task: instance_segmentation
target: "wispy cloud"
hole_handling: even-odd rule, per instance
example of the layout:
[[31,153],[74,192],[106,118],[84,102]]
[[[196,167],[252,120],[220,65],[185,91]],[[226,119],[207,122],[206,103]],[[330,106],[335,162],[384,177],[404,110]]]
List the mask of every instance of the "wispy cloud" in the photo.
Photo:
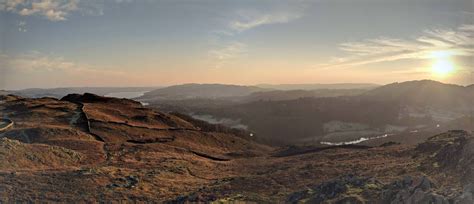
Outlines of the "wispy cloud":
[[99,66],[82,63],[78,63],[59,56],[32,51],[24,54],[10,55],[0,53],[0,89],[10,89],[27,88],[43,86],[51,87],[66,86],[101,86],[114,84],[115,85],[120,85],[127,81],[138,81],[136,73],[127,73],[123,71],[106,67]]
[[11,71],[18,72],[32,73],[39,72],[74,72],[76,73],[81,72],[85,74],[89,74],[98,73],[118,75],[122,75],[125,74],[119,71],[114,71],[102,69],[91,65],[83,64],[79,64],[61,57],[45,54],[36,51],[32,51],[24,54],[12,55],[0,54],[0,66]]
[[27,30],[26,25],[27,25],[25,21],[19,21],[18,24],[18,31],[21,32],[26,32]]
[[346,55],[342,57],[336,57],[330,62],[321,66],[324,68],[335,67],[350,67],[382,62],[387,62],[408,59],[428,59],[433,57],[433,52],[441,51],[449,53],[453,56],[474,56],[474,25],[462,25],[455,29],[443,29],[425,30],[422,35],[412,39],[401,39],[382,37],[356,42],[351,42],[341,43],[339,47]]
[[77,12],[83,15],[91,15],[95,16],[99,15],[103,15],[103,10],[104,4],[108,2],[115,3],[130,3],[134,0],[115,0],[111,1],[103,0],[88,1],[72,0],[0,0],[0,11],[3,11],[17,14],[23,16],[40,16],[45,18],[51,21],[65,21],[72,13]]
[[219,29],[211,31],[211,39],[213,46],[208,52],[211,60],[214,64],[214,68],[220,68],[227,64],[232,60],[236,59],[244,55],[247,51],[249,46],[246,44],[235,39],[239,35],[243,35],[246,31],[260,27],[265,25],[280,24],[288,23],[302,17],[304,12],[304,6],[296,3],[292,5],[297,7],[291,7],[283,6],[278,9],[272,8],[268,8],[264,11],[255,9],[241,9],[231,13],[231,15],[225,23],[223,27]]
[[79,0],[0,0],[0,10],[16,13],[23,16],[27,16],[36,15],[43,16],[52,21],[61,21],[66,20],[66,16],[71,12],[78,10],[78,6]]
[[224,66],[227,62],[231,60],[239,57],[245,54],[247,49],[247,45],[243,43],[237,42],[232,42],[223,46],[209,51],[208,53],[211,58],[215,63],[215,68],[220,68]]
[[238,18],[232,21],[228,25],[230,29],[234,31],[241,32],[254,28],[264,25],[272,24],[287,23],[301,17],[303,13],[295,12],[286,12],[288,11],[283,12],[279,11],[275,12],[267,13],[254,10],[242,10],[237,13]]

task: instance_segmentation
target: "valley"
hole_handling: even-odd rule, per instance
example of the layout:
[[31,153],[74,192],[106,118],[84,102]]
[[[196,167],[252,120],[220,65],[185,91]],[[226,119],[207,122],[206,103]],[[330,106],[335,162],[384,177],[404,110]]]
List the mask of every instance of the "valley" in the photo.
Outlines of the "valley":
[[[438,134],[453,129],[472,129],[473,125],[469,121],[474,96],[469,86],[465,87],[426,80],[390,84],[369,89],[338,89],[294,90],[285,90],[256,92],[245,96],[206,97],[168,98],[164,96],[159,99],[149,100],[141,96],[138,100],[146,100],[149,106],[168,112],[182,112],[206,121],[244,129],[253,133],[260,141],[271,145],[315,143],[339,143],[362,140],[368,138],[379,137],[380,141],[387,141],[381,136],[387,134],[409,144],[420,142],[431,135]],[[465,122],[455,122],[464,118]],[[418,141],[412,138],[423,138]]]

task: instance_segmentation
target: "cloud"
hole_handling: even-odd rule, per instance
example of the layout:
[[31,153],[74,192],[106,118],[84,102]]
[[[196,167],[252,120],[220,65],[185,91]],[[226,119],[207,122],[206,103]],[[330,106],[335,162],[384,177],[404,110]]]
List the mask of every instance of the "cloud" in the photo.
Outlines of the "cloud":
[[245,54],[247,50],[247,45],[243,43],[239,42],[231,42],[219,48],[211,50],[208,53],[212,61],[215,62],[215,68],[220,68],[226,64],[229,61],[239,57]]
[[25,21],[19,21],[18,26],[18,31],[21,32],[26,32],[27,30],[26,25],[27,25]]
[[50,54],[46,54],[34,51],[16,55],[0,54],[0,89],[13,89],[37,87],[81,86],[92,86],[117,85],[123,84],[126,81],[136,81],[137,75],[134,73],[128,73],[115,69],[81,63],[77,63],[61,57]]
[[106,2],[116,3],[130,3],[134,0],[115,0],[111,1],[103,0],[98,0],[92,1],[88,0],[84,1],[76,0],[0,0],[0,11],[3,11],[17,14],[23,16],[40,16],[45,18],[51,21],[65,21],[72,13],[77,12],[83,15],[87,15],[96,16],[103,15],[103,8]]
[[6,11],[18,14],[22,16],[29,16],[36,15],[45,17],[52,21],[61,21],[66,20],[67,15],[71,12],[78,10],[79,8],[78,6],[79,0],[0,0],[0,10]]
[[36,51],[32,51],[27,53],[18,55],[12,55],[0,54],[1,67],[7,69],[11,72],[33,73],[38,72],[65,72],[76,73],[81,72],[86,74],[101,73],[106,74],[121,75],[125,73],[117,71],[112,71],[99,68],[94,66],[83,64],[78,64],[62,57],[51,55],[44,54]]
[[232,60],[242,56],[246,53],[248,48],[247,44],[235,40],[236,36],[242,34],[246,31],[265,25],[288,23],[302,17],[305,6],[299,3],[290,6],[286,5],[278,8],[267,8],[266,11],[254,9],[243,9],[232,12],[230,17],[225,21],[225,25],[220,29],[214,30],[210,32],[210,40],[213,45],[208,52],[211,59],[215,65],[214,68],[220,68],[227,64]]
[[412,39],[401,39],[381,37],[357,42],[351,42],[341,43],[338,48],[347,54],[342,57],[336,57],[329,63],[322,65],[323,68],[336,67],[350,67],[383,62],[387,62],[408,59],[427,59],[432,58],[434,52],[441,51],[448,53],[452,56],[474,56],[474,25],[462,25],[455,29],[443,29],[425,30],[422,35]]
[[2,66],[9,69],[14,70],[30,72],[33,71],[52,71],[65,70],[70,69],[76,65],[71,62],[67,61],[60,57],[54,57],[42,54],[38,52],[33,52],[28,53],[14,56],[5,55],[1,55],[0,58],[3,62]]
[[254,28],[264,25],[284,23],[287,23],[299,18],[303,15],[301,13],[291,12],[285,12],[263,13],[258,11],[252,10],[242,10],[238,12],[238,19],[231,21],[228,26],[232,31],[242,32]]

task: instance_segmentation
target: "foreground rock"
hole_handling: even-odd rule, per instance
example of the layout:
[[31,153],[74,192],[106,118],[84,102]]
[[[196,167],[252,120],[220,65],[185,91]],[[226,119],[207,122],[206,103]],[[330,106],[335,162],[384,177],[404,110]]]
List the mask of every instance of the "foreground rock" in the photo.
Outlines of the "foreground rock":
[[82,154],[72,150],[61,147],[38,144],[28,144],[22,143],[16,140],[12,140],[7,138],[0,138],[0,162],[0,170],[41,170],[59,168],[67,168],[76,166],[82,158]]

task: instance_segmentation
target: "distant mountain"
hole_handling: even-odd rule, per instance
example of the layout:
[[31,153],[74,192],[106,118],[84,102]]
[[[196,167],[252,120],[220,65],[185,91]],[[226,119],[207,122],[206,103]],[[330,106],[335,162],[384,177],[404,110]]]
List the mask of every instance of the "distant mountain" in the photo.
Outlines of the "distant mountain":
[[150,106],[165,111],[176,111],[189,114],[211,116],[220,120],[237,120],[262,139],[268,139],[270,144],[295,143],[311,137],[320,139],[328,135],[324,127],[335,122],[340,127],[349,124],[366,125],[371,132],[361,131],[369,136],[375,132],[380,134],[392,131],[391,127],[395,126],[407,129],[411,128],[420,132],[432,131],[456,126],[447,126],[448,122],[467,115],[473,103],[472,86],[468,87],[440,83],[435,81],[424,80],[390,84],[370,90],[358,89],[330,89],[308,90],[272,90],[260,92],[255,92],[245,96],[231,98],[234,100],[193,98],[191,99],[150,101]]
[[270,89],[283,90],[307,90],[326,89],[371,89],[381,86],[377,84],[367,83],[338,83],[336,84],[263,84],[255,85],[258,87]]
[[472,93],[474,93],[474,84],[472,84],[466,87],[468,90],[469,91]]
[[104,96],[110,94],[114,93],[133,92],[145,92],[153,90],[158,87],[66,87],[64,88],[53,88],[49,89],[33,88],[14,91],[9,91],[14,94],[25,97],[32,98],[49,97],[58,98],[62,98],[68,94],[75,93],[80,94],[87,93],[91,93]]
[[226,85],[222,84],[185,84],[181,85],[177,85],[159,89],[145,93],[142,97],[136,98],[142,101],[157,100],[170,100],[193,99],[199,98],[204,99],[212,99],[232,97],[239,97],[248,95],[255,92],[267,91],[267,89],[251,86]]
[[450,122],[446,124],[446,128],[449,129],[459,129],[470,130],[474,130],[474,112],[472,116],[467,116],[459,118]]
[[327,97],[350,96],[354,96],[362,94],[369,90],[363,89],[317,89],[315,90],[276,90],[272,91],[260,92],[253,93],[243,98],[242,101],[248,102],[253,101],[273,101],[292,100],[302,98],[312,98]]
[[365,93],[364,96],[379,100],[386,100],[397,101],[404,105],[409,106],[441,109],[454,110],[466,110],[471,107],[474,101],[474,97],[473,86],[463,86],[451,84],[445,84],[440,82],[429,80],[423,80],[419,81],[411,81],[399,83],[394,83],[380,87]]
[[6,95],[10,94],[8,91],[0,90],[0,95]]

